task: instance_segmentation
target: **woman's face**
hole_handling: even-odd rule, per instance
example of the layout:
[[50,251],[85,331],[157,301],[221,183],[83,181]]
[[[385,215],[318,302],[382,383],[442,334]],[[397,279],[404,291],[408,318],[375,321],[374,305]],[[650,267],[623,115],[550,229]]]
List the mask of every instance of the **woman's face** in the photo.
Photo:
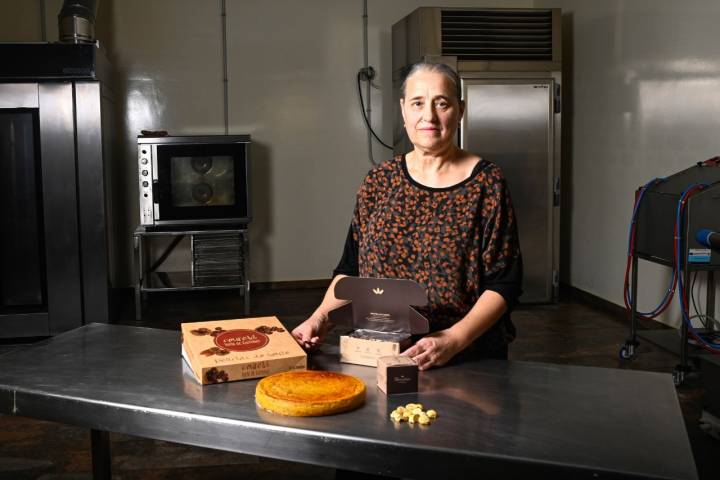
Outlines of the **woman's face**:
[[456,97],[455,88],[451,80],[441,73],[424,70],[420,70],[408,78],[406,83],[405,98],[401,100],[401,109],[408,137],[415,147],[427,153],[441,153],[452,145],[456,134],[459,122],[463,115],[464,107]]

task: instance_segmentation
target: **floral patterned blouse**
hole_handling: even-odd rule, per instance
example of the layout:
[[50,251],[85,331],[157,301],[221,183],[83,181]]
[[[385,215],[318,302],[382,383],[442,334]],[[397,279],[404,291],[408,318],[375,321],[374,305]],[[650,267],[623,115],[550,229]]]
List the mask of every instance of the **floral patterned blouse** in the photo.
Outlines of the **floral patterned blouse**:
[[411,279],[425,287],[430,303],[421,311],[429,319],[431,331],[445,329],[462,319],[484,291],[491,290],[500,294],[509,306],[508,311],[464,353],[480,356],[494,356],[493,352],[504,351],[515,336],[515,329],[510,319],[510,310],[514,307],[521,292],[522,264],[515,217],[507,184],[499,167],[482,159],[467,179],[451,187],[433,188],[419,184],[409,174],[404,156],[400,155],[374,168],[368,173],[358,191],[355,209],[341,260],[334,273],[354,276]]

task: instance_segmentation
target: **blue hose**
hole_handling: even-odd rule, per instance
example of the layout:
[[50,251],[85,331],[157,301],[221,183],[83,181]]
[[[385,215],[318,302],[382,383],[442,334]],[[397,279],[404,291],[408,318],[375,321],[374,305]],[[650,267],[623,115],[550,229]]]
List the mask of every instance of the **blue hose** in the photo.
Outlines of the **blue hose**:
[[[658,177],[648,182],[640,188],[640,193],[633,209],[628,237],[628,256],[634,255],[632,240],[632,233],[637,221],[637,216],[645,193],[650,186],[666,181],[666,178],[662,177]],[[667,302],[672,291],[675,275],[675,266],[667,289],[664,296],[657,306],[651,312],[644,312],[636,311],[637,315],[644,317],[655,317],[663,307],[663,305]],[[629,305],[633,305],[633,300],[631,296],[631,292],[628,290],[626,291],[627,301]]]

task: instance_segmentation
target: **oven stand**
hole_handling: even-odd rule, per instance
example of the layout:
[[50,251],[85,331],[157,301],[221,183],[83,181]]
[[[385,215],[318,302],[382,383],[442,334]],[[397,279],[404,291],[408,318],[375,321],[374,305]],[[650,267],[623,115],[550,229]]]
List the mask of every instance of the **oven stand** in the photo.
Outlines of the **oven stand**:
[[[133,233],[135,275],[135,304],[136,320],[141,320],[143,305],[149,293],[173,291],[216,290],[237,290],[244,301],[244,316],[250,316],[250,283],[248,277],[248,266],[249,246],[247,225],[241,227],[233,228],[226,227],[215,229],[186,229],[182,228],[162,229],[140,226]],[[189,271],[166,271],[158,270],[162,267],[160,259],[151,264],[152,240],[161,238],[175,237],[171,245],[177,244],[179,239],[185,236],[190,237],[190,250]]]

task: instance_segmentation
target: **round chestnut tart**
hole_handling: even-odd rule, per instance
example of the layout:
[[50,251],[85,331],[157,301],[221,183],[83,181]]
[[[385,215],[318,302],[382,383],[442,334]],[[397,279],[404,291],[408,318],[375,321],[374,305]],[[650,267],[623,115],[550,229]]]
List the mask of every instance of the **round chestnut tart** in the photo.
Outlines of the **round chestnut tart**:
[[304,370],[285,372],[268,376],[259,381],[256,388],[256,402],[262,409],[275,413],[291,416],[318,416],[331,415],[356,409],[364,403],[366,394],[366,388],[364,382],[355,377],[337,372]]

